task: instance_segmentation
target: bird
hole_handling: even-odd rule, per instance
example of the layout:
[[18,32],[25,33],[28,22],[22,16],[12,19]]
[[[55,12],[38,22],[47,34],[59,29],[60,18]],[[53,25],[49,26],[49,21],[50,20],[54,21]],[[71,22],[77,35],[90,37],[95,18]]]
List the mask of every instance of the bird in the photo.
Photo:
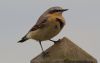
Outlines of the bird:
[[22,39],[18,41],[18,43],[22,43],[26,41],[26,40],[33,39],[39,42],[40,45],[43,53],[44,53],[44,52],[41,42],[47,40],[49,40],[55,43],[60,41],[58,40],[59,41],[50,40],[57,35],[57,33],[58,35],[60,31],[61,31],[65,24],[65,20],[62,14],[63,12],[69,10],[67,9],[63,9],[62,7],[56,6],[54,7],[52,7],[46,10],[39,18],[36,23],[28,32],[28,34],[27,32],[25,36],[21,38]]

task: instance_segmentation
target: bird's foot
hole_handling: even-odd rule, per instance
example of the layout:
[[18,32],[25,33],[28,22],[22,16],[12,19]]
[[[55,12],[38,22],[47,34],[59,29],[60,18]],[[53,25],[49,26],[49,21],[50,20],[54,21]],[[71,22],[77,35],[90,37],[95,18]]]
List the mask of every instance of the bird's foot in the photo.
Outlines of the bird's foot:
[[42,52],[43,56],[43,57],[47,57],[48,56],[48,52]]
[[60,39],[56,40],[58,41],[50,40],[50,41],[54,42],[55,45],[57,43],[60,42]]

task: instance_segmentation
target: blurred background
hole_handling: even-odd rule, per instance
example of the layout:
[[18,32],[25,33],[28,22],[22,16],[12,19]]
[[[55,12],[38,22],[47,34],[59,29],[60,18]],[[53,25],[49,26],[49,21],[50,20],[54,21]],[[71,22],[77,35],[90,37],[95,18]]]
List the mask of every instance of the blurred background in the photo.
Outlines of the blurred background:
[[[64,17],[66,21],[66,25],[61,32],[61,33],[52,39],[54,40],[58,40],[56,39],[62,38],[65,36],[71,40],[76,44],[79,46],[98,60],[98,63],[100,62],[100,0],[0,0],[0,63],[30,63],[30,60],[35,57],[39,54],[41,53],[41,49],[39,44],[37,41],[33,40],[29,40],[24,43],[20,44],[17,43],[28,31],[36,22],[40,15],[49,8],[55,6],[59,6],[66,9],[70,9],[68,11],[63,13]],[[44,49],[44,50],[53,45],[53,43],[49,41],[45,41],[43,42],[42,42]]]

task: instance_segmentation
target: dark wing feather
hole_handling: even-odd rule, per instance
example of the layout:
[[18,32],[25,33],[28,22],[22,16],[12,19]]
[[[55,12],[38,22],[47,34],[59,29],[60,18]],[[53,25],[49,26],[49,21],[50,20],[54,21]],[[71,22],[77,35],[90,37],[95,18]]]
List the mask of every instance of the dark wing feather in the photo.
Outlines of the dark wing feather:
[[45,27],[46,23],[48,18],[43,16],[40,16],[40,17],[36,24],[34,24],[36,25],[32,27],[29,32],[37,30],[37,29]]

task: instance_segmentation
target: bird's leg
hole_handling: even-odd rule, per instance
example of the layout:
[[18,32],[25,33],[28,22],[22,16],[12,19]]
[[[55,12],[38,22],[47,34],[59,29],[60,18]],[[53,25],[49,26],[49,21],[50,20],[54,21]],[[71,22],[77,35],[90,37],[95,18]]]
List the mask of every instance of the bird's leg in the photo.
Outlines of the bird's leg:
[[39,43],[41,47],[43,55],[44,56],[46,56],[46,54],[43,49],[41,42],[40,40]]
[[41,42],[42,41],[39,41],[40,47],[41,45],[42,52],[44,52]]
[[56,41],[50,39],[50,41],[54,42],[55,44],[60,41],[60,39]]

